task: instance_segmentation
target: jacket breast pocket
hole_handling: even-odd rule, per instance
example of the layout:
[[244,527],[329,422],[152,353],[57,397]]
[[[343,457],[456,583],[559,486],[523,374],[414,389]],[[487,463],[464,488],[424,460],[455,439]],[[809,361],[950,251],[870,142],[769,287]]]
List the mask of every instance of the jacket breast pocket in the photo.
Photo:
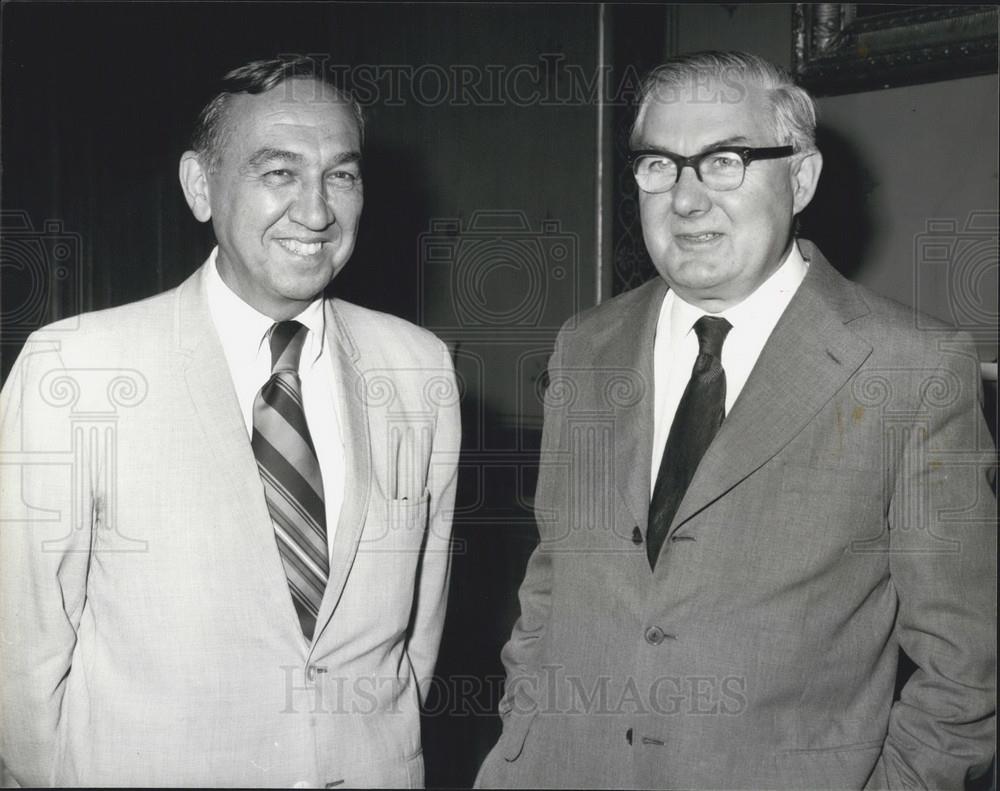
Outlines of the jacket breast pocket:
[[795,531],[827,536],[828,540],[854,542],[877,538],[883,528],[889,495],[880,470],[859,470],[786,464],[781,467],[781,512],[785,517],[786,525]]
[[415,499],[404,498],[383,500],[372,504],[368,515],[368,519],[358,547],[358,552],[382,552],[391,553],[403,551],[412,551],[419,552],[422,546],[427,523],[430,499],[429,491],[425,489],[422,495]]

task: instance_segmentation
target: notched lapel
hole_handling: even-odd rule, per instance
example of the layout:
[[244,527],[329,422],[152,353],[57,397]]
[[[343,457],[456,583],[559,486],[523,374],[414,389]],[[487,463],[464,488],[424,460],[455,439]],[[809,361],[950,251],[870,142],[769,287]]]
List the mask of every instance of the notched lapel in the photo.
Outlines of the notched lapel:
[[809,273],[775,328],[731,412],[703,458],[674,519],[670,533],[767,462],[795,437],[858,369],[872,352],[872,346],[849,330],[844,323],[868,311],[868,307],[849,292],[849,286],[811,246],[801,245],[804,255],[812,259]]
[[314,645],[326,627],[340,598],[355,558],[368,511],[373,471],[365,381],[359,367],[359,355],[346,326],[331,302],[326,302],[327,341],[330,345],[334,366],[336,391],[345,458],[345,480],[344,495],[333,543],[329,578],[318,616]]

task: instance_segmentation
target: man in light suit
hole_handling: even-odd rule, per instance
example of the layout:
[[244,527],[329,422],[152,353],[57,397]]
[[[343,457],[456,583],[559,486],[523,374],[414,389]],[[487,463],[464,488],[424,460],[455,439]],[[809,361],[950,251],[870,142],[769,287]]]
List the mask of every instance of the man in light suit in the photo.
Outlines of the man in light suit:
[[0,727],[3,762],[23,785],[422,786],[419,710],[432,674],[444,617],[459,434],[457,395],[449,354],[439,339],[401,320],[322,295],[351,254],[362,207],[360,108],[309,60],[257,61],[227,74],[222,91],[202,110],[192,149],[180,159],[180,182],[195,218],[212,223],[219,244],[202,267],[176,289],[146,300],[49,326],[31,336],[3,390],[0,426],[3,451],[0,538]]
[[[502,655],[509,676],[501,709],[503,733],[479,772],[479,786],[722,788],[957,788],[989,768],[994,742],[995,500],[987,479],[994,452],[979,407],[979,367],[968,337],[941,326],[918,331],[912,312],[842,278],[811,243],[793,238],[794,217],[811,201],[823,162],[814,142],[815,114],[810,97],[772,64],[743,53],[702,53],[672,60],[652,73],[644,88],[631,141],[645,242],[660,277],[571,321],[559,335],[550,365],[541,465],[535,504],[540,537],[520,591],[521,613]],[[917,668],[894,701],[899,648]]]

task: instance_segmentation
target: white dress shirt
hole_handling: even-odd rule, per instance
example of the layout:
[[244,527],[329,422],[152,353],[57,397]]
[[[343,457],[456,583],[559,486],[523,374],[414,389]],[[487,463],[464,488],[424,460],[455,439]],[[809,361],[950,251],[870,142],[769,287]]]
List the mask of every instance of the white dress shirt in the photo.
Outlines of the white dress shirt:
[[[304,412],[316,453],[323,482],[328,551],[332,555],[333,540],[344,495],[345,459],[334,385],[334,369],[325,331],[324,301],[321,294],[293,319],[308,327],[299,365]],[[225,284],[218,272],[216,262],[218,247],[209,256],[206,284],[206,296],[212,318],[222,345],[249,437],[252,433],[254,399],[271,375],[269,330],[276,322],[246,303]]]
[[728,320],[732,326],[723,345],[722,364],[726,378],[725,414],[729,414],[752,371],[771,333],[806,274],[808,266],[794,242],[785,260],[771,276],[743,301],[719,313],[711,314],[684,301],[672,289],[668,291],[661,306],[654,343],[654,425],[651,484],[652,493],[672,423],[699,351],[697,336],[692,327],[704,315],[720,316]]

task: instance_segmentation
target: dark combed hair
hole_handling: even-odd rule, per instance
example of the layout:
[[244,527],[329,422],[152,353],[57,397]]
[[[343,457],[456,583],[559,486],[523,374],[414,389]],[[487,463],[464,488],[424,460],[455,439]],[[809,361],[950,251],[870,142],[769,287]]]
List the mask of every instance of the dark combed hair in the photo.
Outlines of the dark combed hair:
[[334,82],[318,60],[307,56],[282,56],[277,58],[253,61],[228,72],[222,79],[217,92],[207,103],[198,115],[190,145],[210,173],[218,168],[227,139],[228,127],[226,120],[228,106],[232,97],[241,94],[257,95],[270,90],[291,79],[310,79],[327,86],[350,108],[357,122],[362,141],[364,137],[365,121],[362,107],[350,92]]

